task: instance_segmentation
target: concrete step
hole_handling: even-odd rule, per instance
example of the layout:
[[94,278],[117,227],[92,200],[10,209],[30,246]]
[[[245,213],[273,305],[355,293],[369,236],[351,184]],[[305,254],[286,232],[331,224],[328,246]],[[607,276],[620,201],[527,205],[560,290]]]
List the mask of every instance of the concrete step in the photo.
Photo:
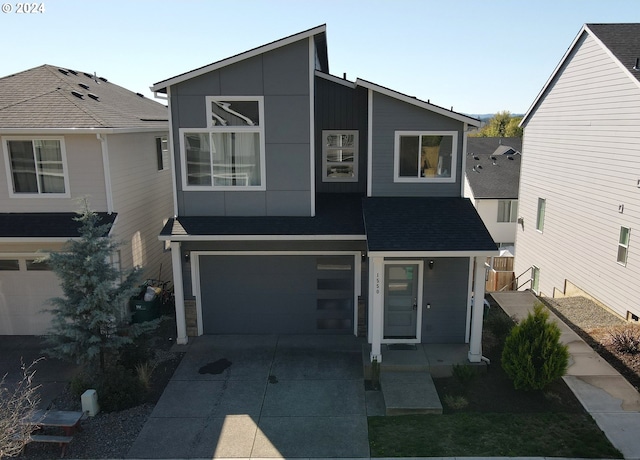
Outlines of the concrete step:
[[442,414],[443,408],[431,376],[429,372],[425,371],[391,371],[382,369],[380,377],[380,382],[386,408],[386,415],[434,414]]

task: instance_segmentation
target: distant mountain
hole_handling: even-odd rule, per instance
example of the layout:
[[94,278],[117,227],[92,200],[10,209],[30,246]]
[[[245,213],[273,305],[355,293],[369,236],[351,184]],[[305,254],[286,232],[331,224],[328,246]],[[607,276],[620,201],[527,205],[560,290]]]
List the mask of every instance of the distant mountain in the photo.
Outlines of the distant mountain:
[[[474,118],[480,119],[482,122],[486,122],[490,119],[496,114],[494,113],[487,113],[483,114],[466,114]],[[524,116],[524,114],[520,114],[512,113],[511,116],[514,117],[520,117]]]

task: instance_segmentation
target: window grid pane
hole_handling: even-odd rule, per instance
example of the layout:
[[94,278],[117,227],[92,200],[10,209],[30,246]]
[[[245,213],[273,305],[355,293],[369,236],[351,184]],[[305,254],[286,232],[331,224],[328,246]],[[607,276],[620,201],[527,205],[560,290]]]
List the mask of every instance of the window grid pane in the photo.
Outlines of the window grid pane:
[[337,132],[333,131],[328,132],[323,131],[323,181],[348,182],[353,182],[357,181],[358,141],[358,133],[354,131]]
[[621,264],[626,265],[628,252],[629,242],[630,229],[626,227],[621,227],[620,230],[618,248],[617,258],[617,262]]
[[34,140],[34,148],[36,155],[40,189],[40,193],[64,193],[64,175],[61,150],[59,141],[55,140]]
[[208,133],[187,133],[185,137],[187,180],[188,185],[211,185],[210,142]]
[[38,193],[38,188],[36,172],[36,167],[33,152],[32,141],[8,141],[8,145],[13,181],[13,189],[15,193]]
[[537,216],[536,225],[536,229],[539,231],[543,231],[544,225],[545,212],[546,204],[546,200],[539,197],[538,202]]

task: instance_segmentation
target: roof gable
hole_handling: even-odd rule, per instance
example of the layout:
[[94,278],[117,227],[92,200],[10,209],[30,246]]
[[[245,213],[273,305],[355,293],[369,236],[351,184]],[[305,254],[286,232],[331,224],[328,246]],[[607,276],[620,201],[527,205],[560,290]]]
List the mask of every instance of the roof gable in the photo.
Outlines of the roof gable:
[[0,78],[0,129],[5,131],[13,129],[92,129],[100,128],[121,129],[148,129],[165,130],[168,126],[168,112],[164,105],[121,87],[93,74],[47,65],[43,65],[19,73]]
[[583,37],[587,34],[594,38],[595,40],[620,67],[635,84],[640,88],[640,70],[635,70],[636,58],[640,58],[640,23],[619,23],[617,24],[585,24],[567,50],[564,55],[524,116],[519,126],[524,127],[535,110],[563,68],[565,63],[582,41]]
[[328,72],[328,64],[326,44],[326,25],[322,25],[275,41],[252,49],[233,56],[184,73],[159,82],[154,84],[150,89],[155,92],[160,92],[164,93],[168,87],[236,63],[265,53],[311,37],[315,37],[318,65],[322,71]]

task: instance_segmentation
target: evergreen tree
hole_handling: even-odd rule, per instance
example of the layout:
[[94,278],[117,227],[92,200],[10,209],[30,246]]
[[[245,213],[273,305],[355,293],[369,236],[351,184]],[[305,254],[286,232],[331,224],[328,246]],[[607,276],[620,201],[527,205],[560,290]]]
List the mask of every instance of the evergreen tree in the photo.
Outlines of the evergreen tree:
[[51,356],[75,362],[94,370],[97,363],[104,372],[107,357],[142,333],[157,327],[158,321],[129,325],[130,313],[124,307],[131,296],[138,292],[139,267],[124,273],[110,264],[110,257],[121,245],[108,236],[111,224],[101,224],[99,215],[90,210],[86,199],[75,220],[80,223],[80,238],[69,241],[63,251],[51,254],[48,263],[60,279],[63,296],[51,299],[53,317],[47,353]]
[[565,374],[568,366],[569,358],[568,347],[560,342],[561,331],[557,325],[549,321],[549,314],[541,303],[537,302],[532,313],[528,314],[527,318],[513,328],[506,340],[501,357],[502,366],[506,373],[513,382],[516,389],[533,390],[538,390],[542,389]]

